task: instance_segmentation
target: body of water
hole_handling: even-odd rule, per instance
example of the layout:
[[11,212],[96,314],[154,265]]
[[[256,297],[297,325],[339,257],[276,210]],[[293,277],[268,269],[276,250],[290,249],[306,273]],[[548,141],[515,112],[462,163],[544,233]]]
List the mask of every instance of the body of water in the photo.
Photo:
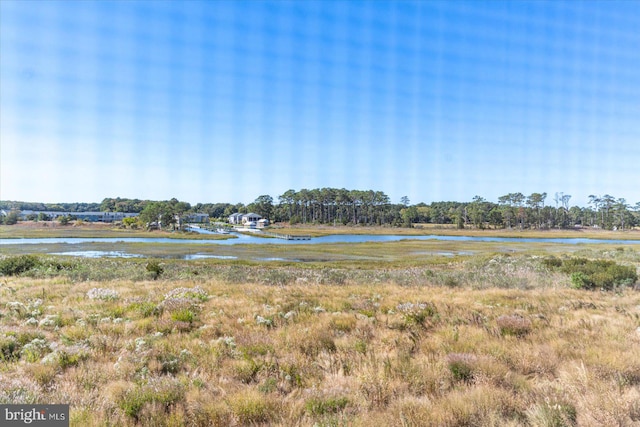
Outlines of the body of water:
[[346,234],[340,235],[331,235],[313,238],[309,240],[288,240],[260,237],[235,233],[236,238],[215,240],[156,238],[36,238],[10,239],[0,239],[0,245],[58,244],[101,243],[144,243],[181,244],[224,245],[253,244],[307,245],[334,243],[389,242],[407,240],[473,241],[484,242],[540,243],[577,244],[640,244],[640,240],[593,239],[589,238],[528,238],[506,237],[460,236],[426,235],[417,236],[397,235],[369,235],[365,234],[353,235]]

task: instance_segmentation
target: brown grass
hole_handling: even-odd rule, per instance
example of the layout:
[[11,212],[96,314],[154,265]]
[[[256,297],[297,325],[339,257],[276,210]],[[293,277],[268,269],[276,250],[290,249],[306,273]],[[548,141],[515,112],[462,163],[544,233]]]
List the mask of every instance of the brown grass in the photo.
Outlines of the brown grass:
[[[72,282],[61,279],[2,278],[0,290],[1,403],[71,403],[71,425],[282,425],[374,425],[453,426],[640,425],[640,292],[629,290],[618,293],[596,293],[553,287],[525,290],[501,289],[487,285],[482,289],[400,285],[393,283],[363,284],[291,284],[283,286],[228,283],[217,279],[140,281]],[[88,291],[97,288],[116,290],[116,298],[88,298]],[[202,300],[172,289],[201,287],[209,297]],[[24,311],[11,309],[16,301],[24,305]]]
[[291,226],[285,223],[279,223],[269,228],[275,231],[285,234],[319,236],[335,234],[370,234],[393,235],[437,235],[460,236],[507,237],[532,238],[582,238],[605,239],[640,240],[640,229],[635,229],[619,231],[585,228],[556,230],[558,229],[544,230],[494,229],[481,230],[470,226],[460,230],[451,224],[414,224],[411,228],[382,226],[324,225],[307,225],[299,224]]

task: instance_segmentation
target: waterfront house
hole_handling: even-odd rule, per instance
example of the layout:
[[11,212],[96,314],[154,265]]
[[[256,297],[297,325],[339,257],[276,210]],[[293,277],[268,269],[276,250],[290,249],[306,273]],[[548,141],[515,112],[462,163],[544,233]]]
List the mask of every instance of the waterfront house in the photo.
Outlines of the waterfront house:
[[242,218],[244,214],[240,213],[234,213],[228,217],[228,220],[230,224],[239,224],[242,222]]
[[257,222],[263,218],[259,215],[254,213],[249,213],[244,215],[243,214],[241,222],[246,225],[247,223],[252,222],[257,224]]

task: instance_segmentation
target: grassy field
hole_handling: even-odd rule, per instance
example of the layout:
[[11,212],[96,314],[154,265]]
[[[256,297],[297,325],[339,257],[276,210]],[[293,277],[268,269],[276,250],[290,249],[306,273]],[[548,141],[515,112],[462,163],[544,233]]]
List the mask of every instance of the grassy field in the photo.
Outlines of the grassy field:
[[386,227],[311,225],[298,225],[290,226],[276,225],[269,228],[273,231],[293,235],[310,235],[314,237],[335,234],[350,234],[415,235],[439,235],[462,236],[507,237],[528,238],[582,238],[628,240],[640,240],[640,229],[620,231],[615,231],[585,228],[561,230],[537,230],[497,229],[483,230],[472,228],[458,229],[450,224],[414,224],[413,228]]
[[[0,276],[0,403],[70,403],[72,426],[348,425],[389,426],[567,426],[640,425],[640,292],[627,287],[608,292],[572,290],[569,276],[546,267],[544,261],[549,254],[611,260],[627,266],[640,267],[640,252],[634,247],[599,245],[584,246],[475,244],[472,250],[457,243],[411,242],[376,244],[273,247],[258,249],[277,257],[309,257],[306,263],[208,260],[88,259],[37,255],[32,268],[17,276]],[[433,255],[430,251],[453,252],[469,249],[469,255]],[[312,259],[325,253],[322,261]]]
[[[510,254],[525,253],[537,255],[579,253],[590,246],[582,244],[577,245],[554,243],[452,241],[425,240],[407,240],[392,242],[342,243],[298,245],[271,243],[267,245],[251,244],[225,245],[190,243],[141,243],[119,242],[115,243],[93,242],[74,244],[61,243],[51,244],[23,245],[18,242],[2,246],[3,254],[55,253],[97,251],[102,252],[117,251],[123,253],[168,259],[182,259],[195,256],[222,258],[226,263],[228,259],[265,262],[276,264],[280,262],[306,264],[329,264],[343,267],[374,268],[380,267],[391,268],[430,264],[434,262],[451,262],[468,258],[473,255],[492,254]],[[623,248],[631,249],[638,245],[621,245],[599,244],[594,246],[605,252]]]

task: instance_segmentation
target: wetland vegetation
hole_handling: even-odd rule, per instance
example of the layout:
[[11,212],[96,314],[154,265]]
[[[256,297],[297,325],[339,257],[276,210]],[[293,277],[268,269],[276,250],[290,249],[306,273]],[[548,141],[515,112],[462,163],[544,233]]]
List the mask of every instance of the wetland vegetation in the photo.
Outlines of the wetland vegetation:
[[[640,293],[634,289],[640,254],[635,245],[579,245],[479,242],[406,241],[381,243],[309,245],[235,245],[237,260],[122,259],[69,257],[31,254],[4,256],[0,262],[0,359],[0,403],[71,403],[71,425],[287,425],[415,425],[464,426],[637,425],[640,421]],[[572,268],[585,265],[584,278],[610,271],[627,274],[605,289],[576,289]],[[306,262],[255,260],[262,257],[302,260]]]

